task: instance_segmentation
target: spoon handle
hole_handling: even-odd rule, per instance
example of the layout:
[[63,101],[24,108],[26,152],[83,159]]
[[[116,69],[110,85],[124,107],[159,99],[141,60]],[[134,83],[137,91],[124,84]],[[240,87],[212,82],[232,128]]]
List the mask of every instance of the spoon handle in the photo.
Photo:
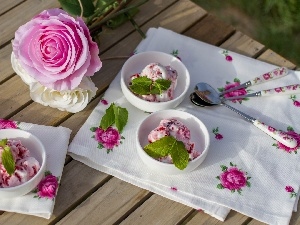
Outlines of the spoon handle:
[[281,68],[277,68],[271,71],[259,76],[240,85],[224,91],[219,95],[221,96],[229,92],[243,88],[246,88],[251,86],[256,85],[270,81],[286,76],[288,73],[288,69],[284,67],[279,67]]
[[300,84],[293,84],[295,85],[290,85],[282,87],[279,87],[271,89],[264,90],[249,94],[245,95],[236,96],[228,97],[224,97],[223,100],[230,100],[241,99],[251,97],[256,97],[267,96],[278,95],[291,94],[295,94],[300,93]]
[[294,148],[297,147],[297,140],[296,140],[291,136],[282,131],[276,129],[263,123],[252,117],[240,111],[233,107],[222,102],[222,106],[223,105],[228,108],[235,112],[241,116],[247,121],[251,123],[256,127],[264,132],[279,142],[286,146],[290,148]]

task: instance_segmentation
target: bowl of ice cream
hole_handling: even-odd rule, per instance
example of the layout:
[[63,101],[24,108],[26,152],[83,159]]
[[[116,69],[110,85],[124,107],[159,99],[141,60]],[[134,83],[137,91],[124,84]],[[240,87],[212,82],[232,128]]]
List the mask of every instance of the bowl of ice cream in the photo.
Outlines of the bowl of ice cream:
[[162,110],[151,114],[144,120],[140,124],[137,130],[136,140],[137,144],[137,152],[141,159],[149,168],[161,173],[172,175],[177,174],[181,174],[190,172],[196,169],[204,160],[208,154],[210,142],[208,130],[203,122],[193,115],[189,113],[172,109],[167,110]]
[[121,71],[121,88],[124,95],[130,103],[141,110],[148,112],[153,112],[161,110],[174,108],[182,102],[186,94],[190,84],[190,75],[184,64],[175,56],[166,53],[153,51],[149,51],[136,54],[130,57],[124,64]]
[[43,177],[46,169],[46,151],[41,141],[35,136],[29,132],[18,129],[2,129],[0,132],[0,198],[9,198],[23,196],[36,188],[36,187]]

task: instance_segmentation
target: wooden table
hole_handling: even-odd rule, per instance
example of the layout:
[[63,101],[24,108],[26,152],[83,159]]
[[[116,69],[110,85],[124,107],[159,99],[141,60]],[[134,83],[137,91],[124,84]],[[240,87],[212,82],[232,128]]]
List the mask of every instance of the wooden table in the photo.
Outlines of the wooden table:
[[[197,224],[262,224],[262,223],[232,210],[224,223],[204,213],[137,187],[107,174],[95,170],[67,156],[62,178],[53,214],[49,220],[37,217],[14,213],[0,212],[0,224],[12,225],[17,224],[25,225],[60,224],[154,224],[186,224],[190,225]],[[12,50],[11,40],[18,27],[28,21],[43,10],[60,6],[57,0],[48,0],[44,1],[38,0],[0,0],[0,102],[1,106],[0,113],[0,118],[2,118],[51,126],[63,126],[72,129],[71,140],[99,101],[105,90],[120,70],[125,60],[104,60],[102,69],[94,76],[93,80],[99,89],[96,98],[90,103],[86,109],[76,114],[72,114],[38,104],[31,100],[28,88],[14,72],[11,67],[10,58]],[[145,33],[151,27],[163,27],[207,43],[214,45],[264,61],[281,66],[285,66],[291,69],[296,69],[295,65],[261,44],[219,20],[188,0],[157,0],[150,1],[143,5],[135,19]],[[129,56],[142,39],[129,22],[114,30],[106,29],[98,36],[101,41],[101,59],[116,56]],[[291,224],[300,224],[299,212],[293,214]]]

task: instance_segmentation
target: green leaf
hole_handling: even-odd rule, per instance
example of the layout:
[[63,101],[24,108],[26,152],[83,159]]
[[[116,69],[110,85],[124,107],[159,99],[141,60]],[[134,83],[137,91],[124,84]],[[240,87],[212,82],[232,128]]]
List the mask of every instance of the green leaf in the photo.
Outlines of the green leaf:
[[0,142],[0,147],[4,148],[7,144],[7,140],[9,139],[5,138],[7,139],[2,139]]
[[98,127],[92,127],[91,126],[90,131],[95,132],[97,128]]
[[[62,8],[70,14],[71,14],[75,16],[80,16],[81,14],[81,9],[80,5],[79,0],[58,0]],[[95,9],[93,2],[93,0],[80,0],[82,4],[83,10],[83,16],[86,17],[87,17],[93,14]]]
[[120,134],[121,132],[122,134],[123,129],[127,123],[128,119],[128,112],[126,108],[121,108],[123,107],[113,105],[114,114],[115,118],[115,124]]
[[154,82],[153,86],[157,88],[159,90],[159,94],[161,94],[169,88],[171,84],[171,81],[170,80],[162,79],[158,79]]
[[166,136],[156,141],[145,146],[144,149],[148,155],[149,155],[154,158],[158,158],[166,156],[169,154],[171,155],[174,164],[178,169],[182,170],[187,167],[189,158],[189,155],[182,141],[177,141],[174,137],[170,136]]
[[132,84],[129,86],[132,92],[139,95],[145,95],[150,94],[150,89],[152,84],[152,80],[144,76],[136,78],[131,81]]
[[5,146],[4,149],[4,151],[2,153],[2,163],[8,174],[11,175],[14,173],[15,169],[15,163],[11,150],[9,146]]
[[156,81],[152,81],[151,79],[144,76],[142,76],[137,78],[136,78],[131,81],[130,89],[136,94],[140,95],[157,94],[161,94],[169,88],[171,84],[171,81],[166,79],[157,79]]
[[171,149],[171,156],[174,164],[178,169],[182,170],[187,167],[189,159],[189,155],[187,151],[183,142],[181,141],[176,141],[176,140],[174,137],[175,141]]
[[222,165],[221,166],[220,165],[221,169],[223,172],[227,170],[228,168],[226,166]]
[[113,124],[114,124],[115,120],[114,105],[114,103],[112,103],[106,111],[105,115],[102,118],[100,123],[100,127],[104,130],[105,130]]
[[147,154],[152,157],[157,159],[158,158],[166,156],[170,153],[170,149],[174,140],[175,139],[171,136],[166,136],[162,138],[145,146],[144,149]]
[[222,184],[218,184],[217,187],[219,189],[224,189],[223,185]]

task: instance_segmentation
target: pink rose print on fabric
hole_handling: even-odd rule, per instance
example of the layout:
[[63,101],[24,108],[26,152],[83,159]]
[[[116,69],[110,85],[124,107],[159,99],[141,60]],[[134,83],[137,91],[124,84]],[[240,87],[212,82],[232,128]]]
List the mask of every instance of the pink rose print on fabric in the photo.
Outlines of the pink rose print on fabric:
[[120,140],[125,139],[121,134],[123,130],[123,129],[127,123],[128,117],[128,112],[126,108],[124,108],[117,106],[113,103],[106,109],[106,110],[104,115],[103,115],[101,119],[100,124],[98,127],[91,127],[90,130],[95,133],[92,137],[98,144],[97,148],[100,149],[105,148],[107,151],[107,153],[110,153],[114,148],[119,146],[123,142]]
[[45,198],[54,200],[55,197],[57,193],[57,191],[59,184],[59,178],[53,175],[52,174],[50,171],[46,171],[45,174],[45,176],[40,182],[36,188],[33,192],[37,195],[33,197],[38,198]]
[[236,190],[240,195],[243,187],[250,187],[251,185],[249,181],[250,177],[247,176],[247,172],[241,171],[243,170],[236,168],[238,167],[231,162],[230,163],[230,167],[228,168],[227,166],[223,165],[220,166],[222,170],[222,173],[218,176],[216,178],[221,181],[220,182],[217,186],[218,189],[229,189],[233,194]]
[[122,143],[121,140],[123,138],[118,131],[112,127],[110,127],[105,130],[104,130],[100,128],[96,128],[94,137],[98,142],[98,148],[103,149],[101,148],[106,148],[108,151],[111,150],[115,147],[120,146],[118,145]]
[[99,101],[104,105],[108,105],[108,101],[103,98]]
[[[247,90],[244,88],[242,88],[237,90],[224,94],[224,98],[233,97],[238,96],[245,95],[251,90]],[[217,89],[221,92],[222,92],[232,88],[240,85],[240,80],[237,78],[235,78],[233,83],[226,81],[226,85],[223,87]],[[242,101],[247,101],[250,99],[248,98],[245,98],[241,99],[231,100],[231,102],[236,103],[242,103]]]
[[213,128],[213,132],[212,130],[213,134],[215,134],[215,139],[219,140],[223,139],[223,135],[219,133],[219,128],[217,127],[218,128]]
[[286,192],[290,193],[290,198],[296,197],[297,195],[297,193],[295,192],[293,187],[291,186],[286,186],[285,188]]
[[227,50],[222,50],[221,53],[222,54],[225,56],[225,60],[229,62],[232,62],[233,60],[232,56],[229,55],[229,51]]
[[291,95],[290,98],[293,102],[293,105],[296,107],[300,107],[300,101],[296,100],[296,95]]
[[176,186],[175,188],[174,186],[170,188],[172,191],[177,191],[178,190]]
[[0,129],[19,129],[18,125],[19,123],[20,122],[16,122],[11,120],[0,119]]
[[181,61],[181,58],[179,56],[179,51],[177,50],[173,50],[171,54],[177,58]]
[[300,134],[296,133],[293,128],[294,127],[289,126],[287,129],[287,133],[286,131],[285,133],[293,137],[297,142],[297,146],[293,148],[288,147],[284,145],[280,142],[274,143],[273,146],[274,146],[278,149],[284,150],[285,151],[289,153],[295,152],[293,153],[297,154],[297,151],[300,147]]

